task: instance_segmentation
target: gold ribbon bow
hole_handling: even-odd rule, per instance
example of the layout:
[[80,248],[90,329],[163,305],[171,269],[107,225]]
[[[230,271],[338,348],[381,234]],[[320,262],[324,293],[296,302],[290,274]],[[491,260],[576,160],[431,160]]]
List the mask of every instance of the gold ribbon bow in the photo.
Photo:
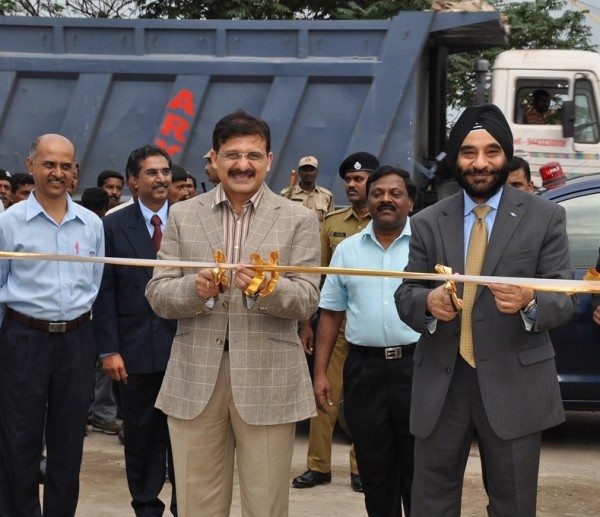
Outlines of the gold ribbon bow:
[[229,279],[226,274],[226,269],[220,266],[221,264],[225,264],[227,261],[224,253],[220,250],[215,250],[214,255],[215,261],[218,265],[212,269],[212,274],[215,284],[219,286],[220,292],[223,292],[229,285]]
[[[245,291],[245,295],[252,297],[256,296],[257,292],[266,276],[265,269],[260,266],[278,266],[279,254],[277,251],[270,251],[268,262],[264,262],[259,253],[254,253],[250,255],[251,264],[257,266],[255,274],[253,278],[250,282]],[[276,285],[280,275],[279,271],[270,271],[269,281],[265,287],[258,294],[259,297],[265,297],[272,293]]]
[[[449,280],[445,282],[444,287],[450,297],[454,310],[458,313],[462,308],[462,300],[458,297],[456,284],[454,280]],[[452,268],[445,266],[441,264],[436,264],[435,269],[436,273],[447,275],[452,275]]]

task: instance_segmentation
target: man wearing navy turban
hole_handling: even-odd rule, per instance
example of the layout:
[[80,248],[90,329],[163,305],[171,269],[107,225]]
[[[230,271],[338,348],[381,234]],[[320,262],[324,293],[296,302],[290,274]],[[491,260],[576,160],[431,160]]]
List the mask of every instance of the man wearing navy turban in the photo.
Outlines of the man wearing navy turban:
[[[551,343],[547,330],[568,321],[574,309],[567,294],[541,292],[504,283],[468,288],[457,282],[458,296],[462,298],[462,309],[454,302],[443,284],[420,280],[405,280],[394,294],[400,318],[422,335],[415,349],[410,431],[416,436],[411,516],[459,516],[464,472],[473,437],[477,437],[489,496],[489,516],[535,516],[541,431],[565,421]],[[564,209],[556,204],[505,185],[507,164],[513,153],[513,138],[505,117],[496,105],[489,104],[467,108],[451,130],[447,147],[447,160],[462,190],[411,217],[412,232],[407,272],[433,272],[436,264],[444,264],[457,273],[476,270],[476,274],[506,277],[569,278],[570,268]]]

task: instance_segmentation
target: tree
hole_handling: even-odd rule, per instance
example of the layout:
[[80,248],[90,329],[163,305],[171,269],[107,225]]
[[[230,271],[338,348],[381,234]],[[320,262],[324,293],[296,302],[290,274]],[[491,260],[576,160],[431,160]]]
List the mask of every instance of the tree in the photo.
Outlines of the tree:
[[[566,0],[542,0],[513,3],[506,1],[492,1],[495,7],[507,17],[510,28],[509,47],[515,49],[569,49],[592,50],[596,48],[590,43],[591,30],[585,21],[585,11],[565,10]],[[450,55],[448,74],[448,106],[455,108],[473,105],[475,85],[474,63],[478,59],[486,59],[492,63],[497,55],[505,49],[497,47],[483,51]]]
[[142,12],[142,16],[152,18],[189,18],[224,19],[383,19],[393,17],[401,10],[417,10],[431,7],[432,0],[255,0],[251,2],[242,0],[137,0],[137,4]]
[[64,0],[60,1],[44,0],[0,0],[0,15],[9,15],[48,16],[52,17],[65,16],[81,16],[91,18],[99,17],[110,18],[119,18],[130,17],[137,13],[137,7],[136,0]]
[[138,14],[137,5],[135,0],[64,0],[65,6],[68,12],[90,18],[129,18]]

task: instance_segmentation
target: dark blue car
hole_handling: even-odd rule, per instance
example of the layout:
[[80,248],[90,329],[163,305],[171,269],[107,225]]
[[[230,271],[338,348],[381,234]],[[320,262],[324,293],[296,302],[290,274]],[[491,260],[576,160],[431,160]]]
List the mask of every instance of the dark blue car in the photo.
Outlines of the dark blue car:
[[[600,327],[592,322],[592,295],[579,295],[575,312],[569,322],[551,332],[551,338],[555,348],[558,374],[565,409],[574,410],[600,410]],[[556,202],[565,208],[567,215],[567,230],[569,238],[572,265],[577,279],[581,279],[588,268],[596,266],[600,244],[600,173],[570,180],[563,186],[544,192],[541,196]]]

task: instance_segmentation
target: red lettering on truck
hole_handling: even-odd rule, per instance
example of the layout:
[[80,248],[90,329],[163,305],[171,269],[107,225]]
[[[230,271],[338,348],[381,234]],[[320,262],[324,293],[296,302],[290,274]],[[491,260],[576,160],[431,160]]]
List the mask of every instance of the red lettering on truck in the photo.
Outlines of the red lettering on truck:
[[535,138],[527,138],[527,145],[541,146],[546,147],[566,147],[567,144],[565,139],[557,139]]
[[196,109],[192,90],[182,88],[171,98],[167,105],[167,110],[159,129],[159,134],[155,139],[155,144],[168,152],[171,156],[179,154],[182,150],[188,136],[192,121],[195,116]]

